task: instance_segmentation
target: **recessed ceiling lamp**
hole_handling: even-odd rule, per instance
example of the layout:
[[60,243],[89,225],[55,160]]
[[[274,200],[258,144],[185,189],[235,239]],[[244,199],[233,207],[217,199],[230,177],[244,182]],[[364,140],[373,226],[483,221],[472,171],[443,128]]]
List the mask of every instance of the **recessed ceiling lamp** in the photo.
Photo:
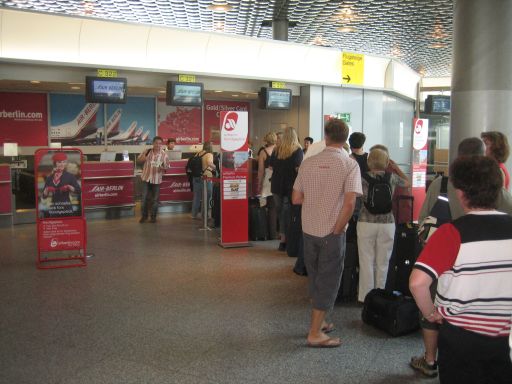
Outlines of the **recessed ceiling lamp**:
[[221,93],[224,91],[220,90],[216,90],[213,92],[217,93]]
[[441,42],[438,42],[430,44],[427,46],[429,48],[438,49],[447,47],[447,44]]
[[311,44],[315,45],[324,46],[326,45],[326,41],[320,36],[317,36],[312,42]]
[[344,27],[340,27],[336,30],[339,32],[346,33],[350,33],[357,32],[357,29],[355,27],[349,26],[342,26]]
[[402,55],[401,50],[399,48],[395,47],[393,48],[392,48],[391,52],[392,56],[393,56],[397,57]]
[[41,82],[42,81],[33,80],[29,82],[32,84],[40,84]]
[[239,97],[239,95],[237,94],[232,94],[232,97]]
[[69,85],[85,85],[85,83],[79,82],[68,82]]
[[164,90],[159,90],[158,93],[164,94],[167,92]]
[[74,86],[70,87],[72,90],[80,90],[80,87],[78,86]]
[[228,12],[232,10],[234,8],[226,2],[215,2],[213,3],[207,7],[207,9],[213,12]]

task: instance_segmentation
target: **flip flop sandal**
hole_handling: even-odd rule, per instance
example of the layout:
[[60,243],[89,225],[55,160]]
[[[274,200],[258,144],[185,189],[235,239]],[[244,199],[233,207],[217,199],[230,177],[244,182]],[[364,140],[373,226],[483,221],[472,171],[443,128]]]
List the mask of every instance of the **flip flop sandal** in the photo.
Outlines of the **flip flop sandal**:
[[334,323],[330,323],[325,326],[321,328],[321,331],[326,334],[330,333],[336,330]]
[[338,338],[329,338],[319,342],[307,342],[307,346],[311,348],[336,348],[340,346],[342,341]]

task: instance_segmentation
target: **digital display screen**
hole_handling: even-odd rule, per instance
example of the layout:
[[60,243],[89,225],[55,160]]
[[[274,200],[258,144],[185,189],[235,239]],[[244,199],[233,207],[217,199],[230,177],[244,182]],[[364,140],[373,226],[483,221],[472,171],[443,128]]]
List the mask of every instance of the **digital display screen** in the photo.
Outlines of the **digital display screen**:
[[425,101],[425,113],[440,114],[449,114],[451,107],[451,100],[450,96],[444,95],[429,95]]
[[86,80],[86,99],[88,102],[99,103],[126,103],[127,91],[127,82],[125,78],[109,78],[87,77]]
[[270,89],[270,87],[267,91],[267,95],[266,106],[269,109],[290,109],[291,105],[291,90],[287,89]]
[[198,83],[168,82],[167,91],[167,104],[171,105],[180,106],[201,106],[203,99],[203,83]]
[[432,112],[435,113],[449,113],[450,111],[450,98],[446,98],[442,97],[444,98],[433,98],[432,103]]

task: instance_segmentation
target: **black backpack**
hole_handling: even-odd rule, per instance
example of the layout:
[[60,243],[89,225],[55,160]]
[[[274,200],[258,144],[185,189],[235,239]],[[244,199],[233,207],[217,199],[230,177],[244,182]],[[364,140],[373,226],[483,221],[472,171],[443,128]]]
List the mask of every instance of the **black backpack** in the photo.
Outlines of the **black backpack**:
[[380,175],[373,177],[367,173],[363,174],[363,178],[369,183],[367,198],[364,205],[371,214],[386,214],[392,212],[392,190],[390,182],[391,177],[391,173],[386,172],[384,176]]
[[202,158],[206,153],[206,152],[199,156],[198,154],[197,154],[190,158],[189,159],[186,166],[186,174],[192,177],[201,177],[203,173],[202,164]]

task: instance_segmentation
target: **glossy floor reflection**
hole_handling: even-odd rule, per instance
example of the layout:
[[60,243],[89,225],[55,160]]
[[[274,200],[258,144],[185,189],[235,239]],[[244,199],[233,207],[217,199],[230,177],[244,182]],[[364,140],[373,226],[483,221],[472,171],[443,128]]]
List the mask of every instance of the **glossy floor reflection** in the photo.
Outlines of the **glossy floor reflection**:
[[35,225],[26,225],[0,230],[0,383],[56,383],[63,384],[86,383],[352,383],[417,383],[426,381],[408,367],[409,357],[422,351],[420,333],[394,339],[363,324],[360,319],[361,308],[354,305],[337,305],[332,316],[344,344],[340,349],[322,350],[305,348],[305,344],[309,315],[306,280],[291,273],[294,260],[275,250],[278,242],[257,242],[253,248],[223,249],[216,245],[218,232],[197,231],[199,222],[180,214],[159,217],[159,224],[138,224],[136,218],[107,221],[89,221],[88,226],[89,251],[95,254],[87,268],[39,271],[35,267],[36,248]]

